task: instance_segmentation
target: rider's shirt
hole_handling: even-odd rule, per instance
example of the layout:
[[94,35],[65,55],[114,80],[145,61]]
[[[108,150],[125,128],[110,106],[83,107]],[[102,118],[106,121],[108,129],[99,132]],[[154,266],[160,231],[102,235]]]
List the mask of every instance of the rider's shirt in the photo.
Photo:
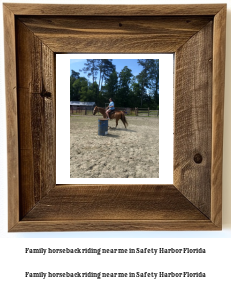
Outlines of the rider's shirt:
[[110,102],[109,105],[109,109],[114,110],[115,109],[114,106],[114,102]]

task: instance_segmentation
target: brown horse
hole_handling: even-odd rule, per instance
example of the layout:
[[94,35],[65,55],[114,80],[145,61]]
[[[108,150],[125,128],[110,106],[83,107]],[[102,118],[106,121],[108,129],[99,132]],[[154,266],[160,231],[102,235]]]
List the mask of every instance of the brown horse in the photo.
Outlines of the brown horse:
[[[110,119],[115,119],[116,121],[116,127],[117,127],[119,119],[122,121],[125,127],[125,129],[128,125],[125,115],[123,111],[116,111],[113,113],[110,112],[109,115]],[[96,106],[93,111],[93,115],[94,115],[98,112],[99,112],[104,116],[102,117],[107,118],[106,114],[106,110],[104,108],[98,107]]]

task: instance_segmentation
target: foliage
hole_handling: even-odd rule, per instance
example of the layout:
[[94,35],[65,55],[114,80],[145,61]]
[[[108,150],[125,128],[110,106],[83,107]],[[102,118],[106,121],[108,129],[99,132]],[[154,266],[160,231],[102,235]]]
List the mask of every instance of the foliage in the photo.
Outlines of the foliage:
[[[133,76],[132,71],[127,65],[118,73],[115,66],[110,59],[87,59],[84,67],[81,71],[88,74],[87,75],[91,82],[84,77],[80,77],[80,73],[73,70],[71,71],[70,82],[70,101],[87,101],[96,102],[96,105],[104,107],[109,101],[109,97],[113,98],[116,107],[128,107],[133,108],[135,107],[155,109],[159,109],[159,60],[153,59],[140,59],[136,62],[143,68],[139,75]],[[97,76],[99,72],[98,83],[97,82]]]

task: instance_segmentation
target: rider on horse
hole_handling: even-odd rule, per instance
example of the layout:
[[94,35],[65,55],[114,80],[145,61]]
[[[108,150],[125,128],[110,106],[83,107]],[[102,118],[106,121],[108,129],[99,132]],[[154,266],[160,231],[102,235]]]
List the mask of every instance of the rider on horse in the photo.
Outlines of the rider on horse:
[[109,112],[110,112],[114,110],[115,110],[114,103],[111,97],[109,100],[110,102],[107,108],[108,108],[106,112],[107,117],[109,120]]

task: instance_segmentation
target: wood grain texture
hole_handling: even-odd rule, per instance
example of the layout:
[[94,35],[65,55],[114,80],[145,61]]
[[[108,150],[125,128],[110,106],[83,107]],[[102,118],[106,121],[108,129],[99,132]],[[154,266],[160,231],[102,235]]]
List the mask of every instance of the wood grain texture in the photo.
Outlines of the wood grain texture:
[[8,224],[8,228],[11,229],[19,220],[19,176],[18,172],[19,166],[18,143],[18,126],[17,113],[18,115],[17,106],[16,71],[15,37],[15,29],[14,31],[15,24],[14,15],[7,7],[3,6],[4,26],[4,34],[5,40],[4,44],[5,56],[5,77],[6,81],[5,86],[6,96],[6,100],[7,130],[7,151],[8,185],[8,209],[11,212],[9,217]]
[[[16,49],[17,57],[17,80],[18,102],[18,114],[19,136],[19,160],[20,158],[19,170],[20,182],[19,180],[20,200],[20,218],[22,218],[28,211],[32,209],[35,204],[34,187],[34,178],[33,155],[32,128],[31,130],[31,108],[30,85],[31,81],[32,55],[30,48],[32,45],[33,39],[30,32],[25,27],[22,23],[20,27],[16,21],[16,39],[17,51]],[[20,40],[20,45],[17,44]]]
[[85,16],[89,15],[102,16],[161,16],[172,15],[176,16],[195,15],[211,15],[213,16],[219,12],[224,6],[224,4],[210,4],[178,5],[70,5],[42,4],[27,4],[5,3],[6,6],[16,15],[59,15],[66,15],[70,16],[72,15]]
[[22,22],[16,20],[17,50],[18,100],[19,118],[19,138],[20,160],[20,218],[23,218],[39,201],[43,196],[47,194],[49,190],[55,186],[55,108],[54,85],[54,54],[34,35],[27,28]]
[[213,96],[212,103],[213,101],[212,110],[212,166],[211,171],[212,175],[211,184],[211,220],[218,226],[222,227],[222,169],[223,147],[223,140],[224,108],[224,101],[225,79],[225,61],[226,17],[227,10],[226,6],[214,17],[213,40]]
[[[225,33],[224,33],[226,5],[194,5],[112,6],[76,5],[4,4],[4,15],[5,35],[11,35],[5,38],[6,62],[6,84],[8,119],[8,154],[13,151],[8,157],[9,174],[9,231],[61,231],[94,230],[221,230],[221,161],[222,145],[223,103],[219,103],[219,95],[223,101],[224,85],[224,51]],[[94,186],[71,185],[55,186],[55,52],[112,52],[119,53],[126,52],[137,53],[176,52],[176,98],[174,176],[174,186],[157,185],[141,186],[114,186],[110,185]],[[195,153],[202,155],[202,163],[195,164],[194,160]],[[18,167],[20,172],[20,206],[18,191]],[[15,49],[14,16],[16,17],[16,51]],[[19,146],[19,168],[15,163]],[[16,92],[16,73],[18,83]],[[17,59],[17,71],[14,65]],[[19,136],[16,132],[19,125]]]
[[140,220],[164,220],[165,216],[174,220],[188,220],[193,219],[201,220],[205,218],[203,214],[199,211],[173,186],[165,185],[124,185],[100,186],[96,185],[91,186],[73,185],[58,185],[46,196],[38,203],[32,211],[25,216],[23,220],[76,220]]
[[53,51],[60,53],[106,53],[140,53],[144,52],[148,53],[159,52],[174,52],[207,24],[213,18],[210,16],[197,17],[192,17],[102,17],[19,17],[19,20],[25,24],[39,39]]
[[[197,208],[210,218],[211,200],[211,143],[212,137],[211,133],[212,127],[212,118],[211,114],[212,106],[212,67],[213,49],[212,45],[213,37],[213,23],[211,22],[186,43],[186,44],[177,51],[176,56],[175,98],[175,121],[174,144],[174,184]],[[202,162],[195,162],[194,156],[201,157]]]
[[34,207],[12,231],[54,231],[83,230],[87,231],[100,230],[197,230],[202,229],[217,230],[218,228],[212,224],[210,220],[205,216],[194,206],[172,185],[116,185],[110,186],[102,185],[90,186],[72,185],[67,186],[63,185],[58,185]]
[[181,220],[183,221],[169,219],[171,220],[106,220],[69,220],[36,221],[38,220],[30,221],[21,221],[10,230],[12,232],[40,232],[51,231],[55,232],[57,231],[61,232],[72,231],[202,231],[200,230],[207,231],[205,230],[216,231],[221,229],[214,225],[211,221],[207,219],[201,220]]

